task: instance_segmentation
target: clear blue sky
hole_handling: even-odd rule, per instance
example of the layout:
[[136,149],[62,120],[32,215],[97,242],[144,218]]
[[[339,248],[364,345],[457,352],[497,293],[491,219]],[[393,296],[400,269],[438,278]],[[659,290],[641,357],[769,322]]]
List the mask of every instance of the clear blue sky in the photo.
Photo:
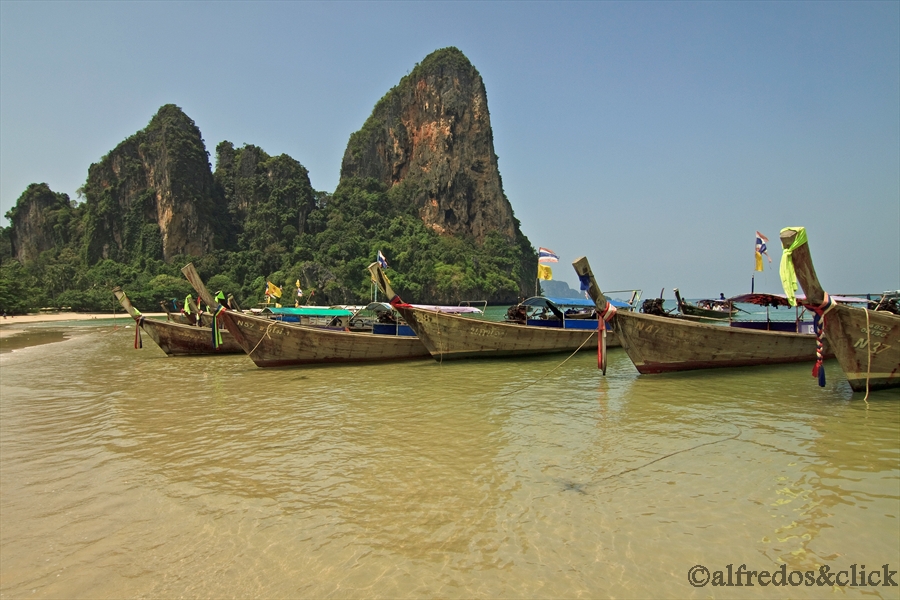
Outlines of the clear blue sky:
[[484,78],[504,189],[529,240],[561,255],[554,277],[575,283],[570,261],[587,254],[604,289],[642,288],[647,296],[679,286],[689,298],[749,291],[756,229],[769,236],[774,268],[756,276],[757,291],[778,291],[779,230],[785,226],[806,225],[820,279],[828,291],[850,293],[900,288],[900,2],[344,2],[0,2],[0,213],[5,214],[30,182],[43,182],[74,197],[91,164],[145,125],[162,104],[176,103],[199,125],[211,155],[220,140],[258,145],[270,154],[288,153],[309,169],[314,189],[334,191],[348,135],[360,128],[378,99],[432,50],[453,45],[466,54]]

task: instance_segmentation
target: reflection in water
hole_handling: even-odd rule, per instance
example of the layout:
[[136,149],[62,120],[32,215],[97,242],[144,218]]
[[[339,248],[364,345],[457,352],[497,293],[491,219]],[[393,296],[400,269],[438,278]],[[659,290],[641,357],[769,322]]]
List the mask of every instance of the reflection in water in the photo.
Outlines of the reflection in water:
[[[721,569],[728,563],[772,571],[781,562],[803,570],[824,563],[843,568],[855,562],[900,564],[896,535],[900,495],[897,393],[876,393],[868,411],[841,380],[818,389],[805,364],[640,377],[621,350],[611,351],[607,378],[600,375],[591,353],[582,353],[555,370],[565,356],[499,361],[429,362],[274,370],[258,369],[244,356],[168,358],[154,348],[131,350],[132,329],[67,327],[71,341],[0,356],[0,594],[11,596],[259,595],[306,596],[702,596],[714,592],[689,587],[685,573],[694,563]],[[792,588],[791,595],[821,597],[820,588]]]

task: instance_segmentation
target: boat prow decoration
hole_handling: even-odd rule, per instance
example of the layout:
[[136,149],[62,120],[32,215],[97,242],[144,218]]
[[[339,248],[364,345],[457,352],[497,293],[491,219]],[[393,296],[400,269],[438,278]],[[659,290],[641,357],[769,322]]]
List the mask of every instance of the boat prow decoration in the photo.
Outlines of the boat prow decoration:
[[887,310],[870,310],[866,308],[857,308],[837,301],[826,293],[819,282],[812,260],[805,229],[801,227],[791,227],[781,230],[780,238],[785,251],[782,261],[782,278],[787,296],[791,297],[796,290],[793,284],[793,275],[806,295],[807,304],[824,319],[823,332],[853,390],[859,392],[896,387],[900,387],[900,317]]

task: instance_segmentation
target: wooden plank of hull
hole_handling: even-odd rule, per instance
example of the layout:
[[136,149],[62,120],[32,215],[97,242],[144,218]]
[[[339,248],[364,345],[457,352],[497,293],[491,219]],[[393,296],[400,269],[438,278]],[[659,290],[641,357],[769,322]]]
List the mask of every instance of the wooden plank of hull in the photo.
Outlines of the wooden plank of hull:
[[761,331],[697,323],[676,319],[623,311],[618,313],[614,320],[621,344],[640,373],[647,374],[700,369],[733,367],[815,361],[816,338],[807,334]]
[[211,329],[143,318],[139,322],[142,329],[169,356],[190,355],[225,354],[241,353],[244,351],[228,331],[221,331],[222,337],[222,343],[217,349],[212,346]]
[[219,316],[244,350],[258,367],[276,367],[311,364],[364,362],[402,360],[428,357],[428,352],[418,338],[407,336],[394,336],[332,330],[286,323],[225,310]]
[[[401,306],[397,308],[434,358],[438,360],[544,354],[574,351],[584,344],[583,349],[596,349],[596,344],[584,343],[592,335],[596,336],[596,330],[549,328],[480,320],[439,312]],[[618,340],[612,332],[607,333],[607,346],[618,345]]]

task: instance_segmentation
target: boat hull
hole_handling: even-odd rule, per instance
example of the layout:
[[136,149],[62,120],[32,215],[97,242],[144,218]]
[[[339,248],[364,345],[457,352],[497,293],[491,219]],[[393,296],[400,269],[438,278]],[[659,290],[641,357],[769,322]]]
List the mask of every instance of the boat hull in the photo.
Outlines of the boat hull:
[[867,310],[838,304],[825,315],[825,331],[826,337],[853,390],[858,392],[896,387],[900,386],[900,317],[887,312]]
[[[570,352],[580,349],[596,349],[596,341],[592,344],[588,341],[592,336],[596,339],[596,329],[569,329],[532,326],[480,320],[439,312],[399,306],[398,310],[431,354],[437,360],[502,357]],[[607,332],[607,347],[619,346],[618,338],[613,332]]]
[[800,362],[814,362],[816,358],[816,342],[813,336],[805,334],[763,331],[706,324],[639,313],[619,312],[613,320],[622,346],[640,373],[649,374],[702,369],[739,367]]
[[212,332],[210,328],[200,327],[143,318],[139,318],[135,321],[141,328],[167,355],[176,356],[243,353],[243,349],[228,331],[221,330],[222,342],[217,349],[212,346]]
[[429,353],[417,337],[384,335],[347,331],[337,331],[329,329],[286,323],[225,310],[221,312],[219,317],[241,347],[258,367],[277,367],[333,363],[349,363],[405,360],[428,357]]

